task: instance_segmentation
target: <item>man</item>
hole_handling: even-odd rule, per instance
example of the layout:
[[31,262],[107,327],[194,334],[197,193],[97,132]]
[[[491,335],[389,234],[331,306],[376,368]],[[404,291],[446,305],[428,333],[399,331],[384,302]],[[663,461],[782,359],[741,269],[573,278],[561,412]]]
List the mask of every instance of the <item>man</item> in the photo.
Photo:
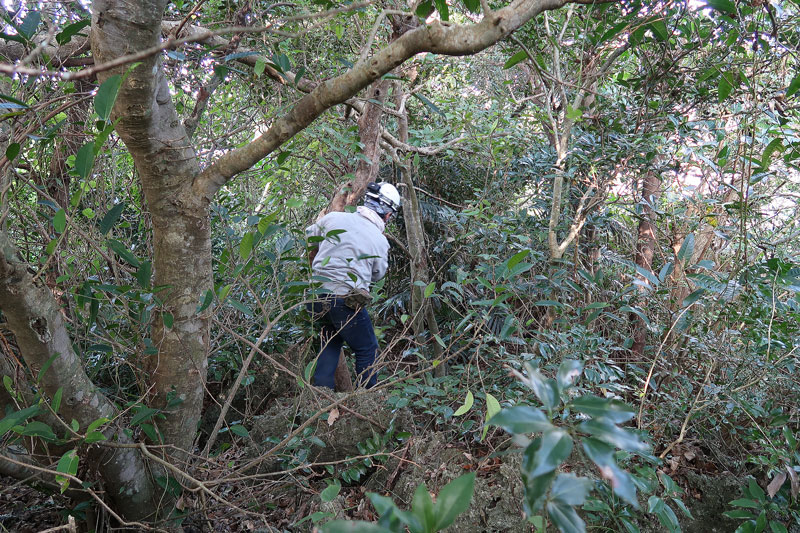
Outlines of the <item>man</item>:
[[377,383],[377,372],[374,366],[378,344],[370,318],[365,307],[371,300],[369,293],[370,284],[383,278],[387,271],[389,245],[384,233],[385,225],[400,207],[400,193],[389,183],[369,183],[363,204],[355,213],[331,212],[305,230],[310,244],[317,247],[310,252],[313,274],[324,280],[322,286],[329,294],[309,306],[316,319],[320,321],[323,347],[317,361],[313,385],[334,389],[334,375],[343,343],[347,343],[354,353],[358,383],[370,389]]

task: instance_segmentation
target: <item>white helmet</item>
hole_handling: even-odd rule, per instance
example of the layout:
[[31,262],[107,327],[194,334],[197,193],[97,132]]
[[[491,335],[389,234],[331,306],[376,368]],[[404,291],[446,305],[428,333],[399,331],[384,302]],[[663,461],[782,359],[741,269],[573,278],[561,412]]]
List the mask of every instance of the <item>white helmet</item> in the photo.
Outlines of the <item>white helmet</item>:
[[379,183],[371,182],[367,185],[367,189],[364,201],[364,205],[380,215],[392,214],[396,214],[400,207],[401,203],[401,197],[397,189],[392,185],[388,183]]

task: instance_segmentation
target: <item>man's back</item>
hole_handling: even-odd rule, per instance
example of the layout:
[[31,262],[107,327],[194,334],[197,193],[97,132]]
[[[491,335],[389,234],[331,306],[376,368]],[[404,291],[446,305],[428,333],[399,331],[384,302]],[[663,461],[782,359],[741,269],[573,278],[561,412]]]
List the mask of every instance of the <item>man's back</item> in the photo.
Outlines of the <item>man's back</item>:
[[313,261],[312,268],[314,275],[332,280],[322,284],[325,288],[338,295],[344,295],[353,288],[369,290],[370,283],[380,279],[386,274],[389,244],[378,225],[363,214],[356,213],[333,212],[326,215],[315,224],[306,229],[307,236],[321,236],[324,240],[318,243],[318,251]]

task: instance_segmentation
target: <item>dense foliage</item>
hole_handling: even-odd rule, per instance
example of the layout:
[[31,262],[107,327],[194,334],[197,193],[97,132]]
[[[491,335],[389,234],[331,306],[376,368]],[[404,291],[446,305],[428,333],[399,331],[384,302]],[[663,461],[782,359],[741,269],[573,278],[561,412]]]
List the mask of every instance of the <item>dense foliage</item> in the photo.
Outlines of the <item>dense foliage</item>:
[[[797,3],[713,0],[706,5],[690,2],[572,4],[542,13],[500,43],[468,58],[420,53],[383,77],[389,88],[384,100],[366,99],[364,91],[327,111],[223,186],[208,204],[212,272],[203,290],[178,296],[209,326],[200,427],[188,427],[189,454],[173,458],[164,425],[183,402],[180,390],[154,391],[152,361],[186,318],[173,305],[172,284],[158,284],[155,266],[160,245],[191,254],[196,241],[164,241],[154,221],[153,193],[113,110],[138,67],[134,57],[110,77],[92,71],[88,44],[60,57],[58,50],[87,41],[91,16],[83,3],[6,2],[0,54],[9,76],[0,80],[1,230],[4,261],[19,260],[58,305],[71,345],[88,377],[115,410],[86,424],[65,416],[70,376],[51,394],[44,379],[60,352],[31,365],[7,320],[9,304],[0,313],[0,474],[33,479],[42,490],[65,495],[53,505],[97,528],[96,509],[116,520],[114,499],[97,490],[97,450],[132,449],[149,461],[166,509],[154,523],[202,528],[205,521],[294,531],[328,523],[326,531],[436,531],[449,527],[471,506],[487,506],[478,489],[508,457],[518,457],[520,523],[537,531],[703,531],[702,520],[731,519],[741,531],[800,531],[800,385],[796,376],[800,338],[800,152],[797,60],[800,14]],[[347,73],[403,33],[386,20],[474,24],[495,3],[424,1],[413,5],[234,2],[169,3],[162,25],[165,43],[176,26],[228,30],[154,51],[165,72],[170,97],[203,168],[258,139],[322,82]],[[376,391],[326,394],[309,385],[318,344],[305,304],[321,291],[309,268],[304,228],[356,182],[360,162],[376,168],[381,179],[398,183],[410,175],[419,201],[386,230],[393,245],[389,276],[373,287],[373,315],[383,363]],[[436,439],[459,451],[460,475],[420,474],[408,501],[388,495],[416,442]],[[698,474],[714,480],[733,475],[740,490],[713,517],[694,514]],[[379,104],[380,160],[364,156],[366,108]],[[344,455],[336,456],[339,426],[375,417]],[[410,209],[422,222],[425,269],[416,264]],[[359,398],[372,395],[389,418],[384,425],[375,412],[357,413]],[[265,419],[279,411],[282,423],[264,428]],[[425,483],[437,483],[435,503]],[[434,323],[419,321],[431,309]]]

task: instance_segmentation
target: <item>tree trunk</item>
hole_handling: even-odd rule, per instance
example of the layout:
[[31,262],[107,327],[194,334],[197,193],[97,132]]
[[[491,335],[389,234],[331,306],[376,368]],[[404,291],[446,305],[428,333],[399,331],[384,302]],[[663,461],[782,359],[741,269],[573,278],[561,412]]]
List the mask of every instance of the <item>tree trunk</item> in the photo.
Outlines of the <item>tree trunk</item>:
[[[659,195],[660,183],[658,174],[651,170],[644,177],[642,184],[642,198],[639,203],[641,207],[641,213],[639,219],[638,234],[635,258],[635,264],[645,271],[652,272],[652,263],[656,242],[655,226],[653,220],[653,210],[651,206],[655,203]],[[631,350],[634,356],[638,361],[643,356],[646,343],[647,329],[644,320],[637,314],[631,313],[630,318],[632,325],[634,342]],[[645,298],[655,287],[646,288],[647,280],[640,274],[639,278],[642,283],[639,287],[639,291]]]
[[[152,325],[152,341],[158,353],[148,355],[144,363],[152,385],[151,405],[163,409],[166,419],[157,422],[164,441],[175,446],[178,460],[191,450],[200,416],[206,376],[210,318],[209,311],[199,315],[196,310],[206,291],[212,288],[211,240],[208,202],[195,195],[190,186],[200,171],[195,152],[176,113],[161,66],[160,54],[144,60],[128,74],[118,93],[112,117],[121,119],[115,128],[133,157],[152,218],[153,238],[153,285],[167,287],[156,295],[164,302],[160,313],[155,313]],[[130,53],[156,45],[160,40],[161,20],[166,4],[165,0],[136,3],[100,0],[92,4],[93,19],[92,48],[96,63],[104,63]],[[100,83],[113,74],[124,74],[126,68],[98,73]],[[172,329],[165,328],[162,316],[166,311],[174,317]]]
[[[73,350],[71,340],[59,308],[51,292],[40,282],[34,282],[33,276],[4,231],[0,231],[0,307],[15,338],[26,364],[34,376],[50,361],[50,366],[41,376],[38,384],[42,395],[52,398],[58,390],[62,389],[62,401],[59,413],[63,419],[77,421],[82,432],[93,422],[104,417],[112,420],[116,415],[116,409],[91,381],[84,371],[83,362]],[[105,482],[107,493],[124,517],[137,520],[151,516],[155,509],[156,492],[147,475],[144,463],[136,450],[128,448],[108,448],[100,446],[89,446],[87,452],[89,464],[95,465]],[[119,444],[131,443],[124,433],[113,427],[104,432],[108,438],[114,437]]]
[[[416,339],[421,343],[426,322],[432,336],[439,336],[439,330],[432,307],[424,297],[424,289],[415,282],[419,281],[427,285],[430,278],[427,261],[427,253],[424,228],[421,216],[421,212],[411,173],[408,168],[400,168],[404,196],[403,211],[404,215],[409,254],[411,258],[410,268],[411,272],[411,308],[412,326]],[[402,112],[398,119],[398,139],[408,145],[408,119],[400,84],[395,85],[395,108]],[[442,346],[435,340],[432,345],[434,352],[434,360],[442,361],[443,356]],[[445,375],[447,370],[446,364],[442,363],[435,367],[434,375],[438,377]]]

